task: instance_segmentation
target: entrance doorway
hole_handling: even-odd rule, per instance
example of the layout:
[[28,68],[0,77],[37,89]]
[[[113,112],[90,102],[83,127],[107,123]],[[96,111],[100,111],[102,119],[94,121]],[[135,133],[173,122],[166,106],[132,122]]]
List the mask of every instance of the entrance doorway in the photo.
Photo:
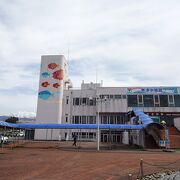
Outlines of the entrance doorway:
[[104,143],[109,143],[107,142],[116,143],[122,143],[122,131],[117,131],[113,130],[115,131],[106,130],[102,130],[101,133],[101,142]]

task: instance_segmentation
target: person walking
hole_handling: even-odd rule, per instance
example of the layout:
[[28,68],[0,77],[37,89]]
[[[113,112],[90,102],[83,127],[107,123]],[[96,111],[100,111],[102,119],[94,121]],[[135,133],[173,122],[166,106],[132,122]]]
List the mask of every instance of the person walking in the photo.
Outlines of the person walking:
[[77,140],[77,136],[75,132],[73,135],[73,146],[76,146]]

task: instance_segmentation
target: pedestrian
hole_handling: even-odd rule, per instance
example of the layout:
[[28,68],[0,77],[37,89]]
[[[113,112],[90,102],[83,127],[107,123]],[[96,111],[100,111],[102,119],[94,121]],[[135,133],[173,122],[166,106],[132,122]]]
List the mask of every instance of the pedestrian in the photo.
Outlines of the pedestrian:
[[77,136],[75,132],[73,135],[73,146],[76,146],[77,140]]

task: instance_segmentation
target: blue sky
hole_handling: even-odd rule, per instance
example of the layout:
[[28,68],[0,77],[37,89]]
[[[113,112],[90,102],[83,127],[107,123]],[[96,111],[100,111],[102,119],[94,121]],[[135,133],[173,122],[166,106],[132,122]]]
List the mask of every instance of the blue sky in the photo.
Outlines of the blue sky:
[[96,69],[98,81],[103,80],[104,86],[179,86],[180,78],[180,53],[179,49],[180,45],[180,1],[176,0],[153,0],[149,1],[143,0],[110,0],[51,0],[33,0],[29,1],[21,0],[5,0],[0,2],[0,60],[1,64],[0,69],[0,114],[23,112],[36,112],[40,62],[41,55],[50,54],[64,54],[68,59],[68,50],[69,48],[70,76],[75,87],[79,87],[82,80],[86,82],[96,81]]

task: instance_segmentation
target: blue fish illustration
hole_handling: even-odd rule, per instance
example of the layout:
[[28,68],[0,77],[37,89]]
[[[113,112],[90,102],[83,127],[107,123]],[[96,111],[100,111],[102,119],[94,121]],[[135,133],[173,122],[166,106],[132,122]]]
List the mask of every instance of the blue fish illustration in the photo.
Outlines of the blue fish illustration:
[[38,93],[39,98],[40,98],[44,100],[48,100],[52,95],[53,97],[53,93],[49,92],[51,91],[46,90],[44,91],[42,91]]
[[43,72],[41,75],[45,78],[46,78],[50,77],[50,73],[46,72]]

